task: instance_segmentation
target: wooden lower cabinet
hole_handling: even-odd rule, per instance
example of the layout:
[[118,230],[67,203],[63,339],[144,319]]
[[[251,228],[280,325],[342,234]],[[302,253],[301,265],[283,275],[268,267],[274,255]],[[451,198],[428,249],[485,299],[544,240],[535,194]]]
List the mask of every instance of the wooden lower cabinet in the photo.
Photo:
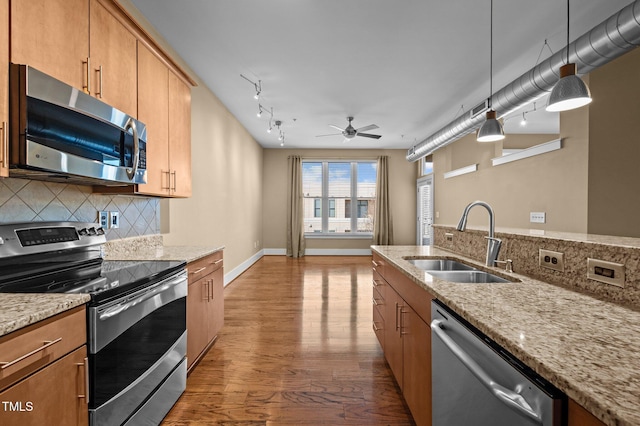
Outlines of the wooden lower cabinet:
[[187,268],[189,275],[189,283],[187,299],[187,362],[189,372],[206,353],[213,343],[224,323],[224,297],[223,292],[224,288],[223,261],[222,252],[220,251],[188,264]]
[[81,306],[0,337],[0,362],[4,363],[0,375],[0,423],[4,426],[22,426],[54,424],[78,426],[88,425],[88,373],[86,341],[86,314],[85,307]]
[[568,426],[605,426],[605,424],[594,416],[575,401],[569,398],[568,405]]
[[[433,297],[426,291],[418,287],[406,277],[395,274],[391,266],[382,267],[385,262],[374,258],[374,301],[379,289],[384,289],[384,309],[374,309],[374,331],[378,324],[383,324],[383,348],[386,359],[403,394],[405,400],[417,425],[431,425],[431,333],[429,324],[426,320],[430,318],[430,303]],[[406,300],[411,300],[414,306],[410,305]],[[383,270],[386,276],[380,275]]]
[[0,393],[0,416],[3,426],[37,426],[49,424],[72,425],[88,425],[88,409],[86,397],[87,383],[85,364],[87,362],[86,345],[28,377]]

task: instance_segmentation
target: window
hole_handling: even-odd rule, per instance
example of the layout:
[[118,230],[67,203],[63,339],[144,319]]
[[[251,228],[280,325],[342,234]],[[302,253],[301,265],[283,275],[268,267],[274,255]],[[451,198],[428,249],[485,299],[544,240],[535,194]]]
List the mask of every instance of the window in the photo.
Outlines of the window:
[[321,235],[353,235],[357,233],[361,235],[367,235],[373,233],[373,219],[375,212],[375,207],[377,165],[376,161],[303,161],[304,224],[305,232]]

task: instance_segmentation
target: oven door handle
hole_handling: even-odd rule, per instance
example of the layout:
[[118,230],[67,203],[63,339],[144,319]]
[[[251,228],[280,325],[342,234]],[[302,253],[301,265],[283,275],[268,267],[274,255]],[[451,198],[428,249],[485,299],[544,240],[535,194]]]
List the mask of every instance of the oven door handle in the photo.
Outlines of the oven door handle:
[[168,283],[162,283],[148,289],[148,290],[132,299],[123,302],[108,308],[99,314],[99,320],[105,320],[115,316],[167,290],[180,284],[184,281],[184,277],[180,277]]
[[434,333],[443,343],[493,395],[506,405],[511,408],[539,424],[542,424],[542,419],[531,407],[525,399],[519,394],[495,382],[483,368],[466,352],[448,335],[444,329],[443,321],[435,318],[431,323],[430,327]]

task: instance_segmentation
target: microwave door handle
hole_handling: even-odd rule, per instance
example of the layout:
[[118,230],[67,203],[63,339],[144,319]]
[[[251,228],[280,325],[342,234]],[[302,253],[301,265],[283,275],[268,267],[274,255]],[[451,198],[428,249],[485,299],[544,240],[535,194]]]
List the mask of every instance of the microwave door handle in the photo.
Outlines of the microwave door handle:
[[125,125],[125,131],[132,130],[134,146],[133,151],[134,151],[133,156],[132,167],[131,169],[127,168],[126,171],[127,175],[130,180],[133,180],[137,172],[139,159],[139,140],[136,125],[134,119],[130,117],[127,121]]
[[435,319],[429,324],[433,332],[443,343],[495,397],[509,407],[529,418],[538,424],[542,424],[542,420],[521,395],[495,382],[483,368],[450,337],[444,329],[444,325],[441,320]]

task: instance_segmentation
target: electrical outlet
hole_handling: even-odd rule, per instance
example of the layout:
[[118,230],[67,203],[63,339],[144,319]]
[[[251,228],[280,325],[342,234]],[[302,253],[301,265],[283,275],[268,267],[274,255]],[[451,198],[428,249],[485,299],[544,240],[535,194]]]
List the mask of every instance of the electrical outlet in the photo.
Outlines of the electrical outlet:
[[530,212],[530,223],[545,223],[546,221],[546,213],[544,212]]
[[98,211],[98,222],[102,228],[107,229],[109,228],[109,224],[108,213],[107,211]]
[[117,211],[112,211],[110,212],[109,213],[109,227],[112,228],[119,228],[120,221],[119,220],[119,212]]
[[617,263],[605,261],[597,259],[587,258],[587,278],[597,281],[623,288],[625,283],[625,265]]
[[451,233],[445,233],[445,237],[447,242],[452,242],[453,238],[453,234]]
[[539,266],[562,272],[564,272],[564,264],[563,253],[561,252],[550,251],[550,250],[539,249]]

